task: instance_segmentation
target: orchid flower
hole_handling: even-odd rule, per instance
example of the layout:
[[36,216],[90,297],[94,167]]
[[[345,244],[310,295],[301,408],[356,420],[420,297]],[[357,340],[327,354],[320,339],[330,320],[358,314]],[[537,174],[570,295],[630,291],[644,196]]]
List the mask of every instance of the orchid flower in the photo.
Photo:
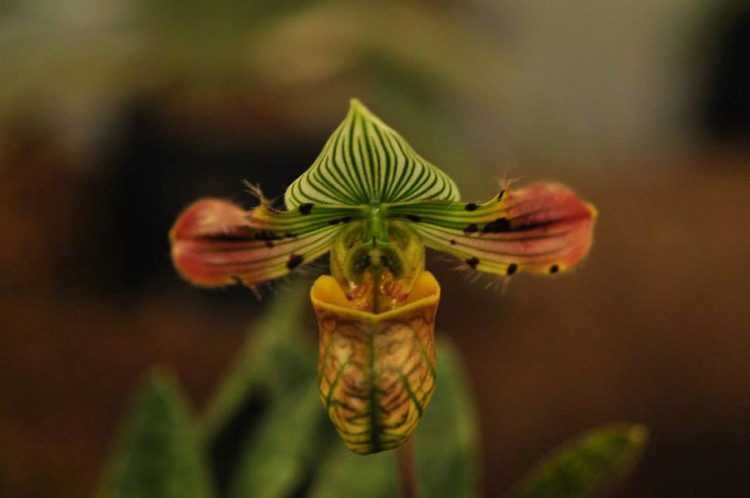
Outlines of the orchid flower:
[[432,274],[425,270],[425,246],[459,258],[469,270],[507,277],[522,272],[545,275],[565,272],[577,264],[590,248],[596,211],[564,185],[546,182],[517,190],[506,186],[484,203],[462,201],[454,181],[415,152],[405,140],[358,101],[353,99],[347,116],[330,137],[313,165],[289,186],[284,197],[285,209],[277,209],[259,193],[260,204],[248,211],[223,199],[205,199],[195,202],[180,215],[170,233],[173,264],[184,278],[198,286],[213,287],[241,284],[251,287],[280,278],[330,252],[330,275],[320,276],[310,289],[320,331],[318,370],[321,401],[345,444],[352,452],[367,454],[399,447],[408,439],[428,405],[435,389],[436,365],[433,341],[440,286]]

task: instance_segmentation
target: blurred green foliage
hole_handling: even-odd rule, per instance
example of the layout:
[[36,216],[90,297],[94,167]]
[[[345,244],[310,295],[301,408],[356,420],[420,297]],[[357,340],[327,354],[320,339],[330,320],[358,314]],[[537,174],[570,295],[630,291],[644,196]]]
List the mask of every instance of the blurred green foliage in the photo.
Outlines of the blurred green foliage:
[[170,375],[160,370],[154,370],[136,397],[133,408],[127,419],[120,443],[111,463],[100,494],[101,498],[210,498],[214,496],[206,463],[197,438],[195,429],[186,409],[186,404],[175,382]]
[[304,312],[308,310],[307,287],[297,286],[277,295],[265,317],[252,327],[246,338],[246,344],[238,354],[235,362],[228,370],[216,393],[205,408],[202,420],[202,434],[207,445],[221,437],[221,432],[240,416],[244,405],[251,399],[273,400],[281,398],[298,387],[307,385],[315,372],[316,352],[313,345],[302,333],[305,317]]
[[629,473],[640,458],[647,441],[647,429],[641,425],[622,423],[613,423],[584,433],[564,443],[529,471],[510,495],[515,498],[568,498],[599,495],[612,487]]
[[251,497],[275,497],[292,496],[299,487],[303,485],[315,466],[319,451],[325,449],[328,442],[327,437],[325,413],[321,408],[316,383],[311,383],[280,396],[257,427],[257,433],[247,438],[229,486],[228,496],[232,498]]
[[[336,498],[353,497],[389,498],[396,495],[396,465],[394,451],[361,457],[348,451],[339,439],[320,404],[315,368],[315,346],[302,331],[306,322],[307,288],[298,286],[276,296],[268,314],[248,332],[247,343],[209,403],[199,432],[194,430],[175,381],[161,371],[152,372],[144,389],[136,396],[134,408],[125,421],[123,434],[106,474],[100,498],[181,497],[275,498],[290,497]],[[468,498],[478,496],[478,419],[468,382],[455,347],[442,337],[437,345],[439,387],[415,434],[418,483],[423,497]],[[614,424],[590,431],[559,447],[526,475],[509,497],[586,497],[625,477],[638,460],[647,436],[644,427],[626,424]]]

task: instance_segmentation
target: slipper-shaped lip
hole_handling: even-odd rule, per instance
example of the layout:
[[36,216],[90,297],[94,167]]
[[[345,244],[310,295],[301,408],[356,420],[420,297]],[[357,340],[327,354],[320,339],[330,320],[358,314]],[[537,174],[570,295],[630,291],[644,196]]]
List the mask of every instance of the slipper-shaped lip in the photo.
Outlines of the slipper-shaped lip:
[[428,271],[424,271],[417,278],[406,300],[397,308],[379,313],[375,313],[356,309],[353,302],[348,300],[337,280],[328,275],[320,276],[314,283],[311,289],[310,295],[313,305],[317,308],[321,308],[338,314],[372,321],[379,320],[397,319],[406,312],[430,306],[436,306],[440,298],[440,286],[434,276]]

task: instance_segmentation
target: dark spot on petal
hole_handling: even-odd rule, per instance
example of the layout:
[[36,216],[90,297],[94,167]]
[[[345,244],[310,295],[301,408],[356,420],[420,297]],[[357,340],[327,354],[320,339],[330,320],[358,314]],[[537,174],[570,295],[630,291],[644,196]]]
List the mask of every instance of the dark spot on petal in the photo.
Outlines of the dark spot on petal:
[[202,235],[198,237],[204,240],[216,242],[240,242],[247,241],[247,236],[236,234],[223,233],[221,234],[216,234]]
[[475,203],[472,202],[465,205],[466,212],[467,211],[474,211],[477,209],[478,205]]
[[268,240],[265,242],[265,246],[269,248],[270,248],[274,247],[274,243],[270,240]]
[[488,233],[497,233],[508,232],[511,228],[509,219],[502,217],[486,224],[483,229],[483,232]]
[[466,262],[472,269],[476,269],[479,263],[479,259],[475,257],[474,257],[467,259]]
[[296,254],[291,254],[286,264],[287,268],[290,270],[292,270],[300,265],[304,261],[304,257],[302,255]]
[[456,245],[456,240],[454,239],[452,239],[449,241],[450,245]]
[[497,196],[497,198],[496,196],[497,201],[501,201],[503,199],[504,195],[504,190],[501,190]]
[[284,236],[284,237],[289,238],[297,237],[295,236],[297,235],[291,232],[286,232]]
[[275,232],[261,230],[254,233],[252,237],[256,240],[263,240],[267,241],[274,240],[281,238],[278,234],[274,233]]
[[421,217],[417,215],[412,214],[408,214],[404,217],[410,221],[415,222],[419,222],[421,221]]
[[517,270],[517,264],[513,263],[509,265],[506,270],[506,274],[509,276],[513,275]]
[[549,269],[550,274],[554,274],[558,272],[559,271],[559,267],[557,264],[553,264]]
[[300,214],[305,215],[309,214],[312,211],[313,207],[313,203],[305,203],[300,205],[298,209],[299,209]]
[[472,223],[473,224],[468,225],[464,230],[464,233],[469,234],[469,233],[473,233],[478,231],[478,229],[477,225]]
[[241,277],[237,276],[232,276],[231,278],[236,285],[242,285],[243,283]]
[[328,224],[333,226],[334,225],[349,223],[353,219],[350,215],[346,217],[334,219],[329,221]]

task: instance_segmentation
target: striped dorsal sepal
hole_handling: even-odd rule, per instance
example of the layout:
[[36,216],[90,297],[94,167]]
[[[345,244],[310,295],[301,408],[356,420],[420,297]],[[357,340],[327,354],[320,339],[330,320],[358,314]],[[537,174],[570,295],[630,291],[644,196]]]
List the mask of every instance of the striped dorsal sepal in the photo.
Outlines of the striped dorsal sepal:
[[366,205],[427,200],[459,200],[458,188],[447,175],[425,160],[395,131],[378,118],[356,99],[352,99],[348,114],[326,143],[322,151],[311,167],[289,186],[285,194],[285,203],[290,210],[305,204]]

